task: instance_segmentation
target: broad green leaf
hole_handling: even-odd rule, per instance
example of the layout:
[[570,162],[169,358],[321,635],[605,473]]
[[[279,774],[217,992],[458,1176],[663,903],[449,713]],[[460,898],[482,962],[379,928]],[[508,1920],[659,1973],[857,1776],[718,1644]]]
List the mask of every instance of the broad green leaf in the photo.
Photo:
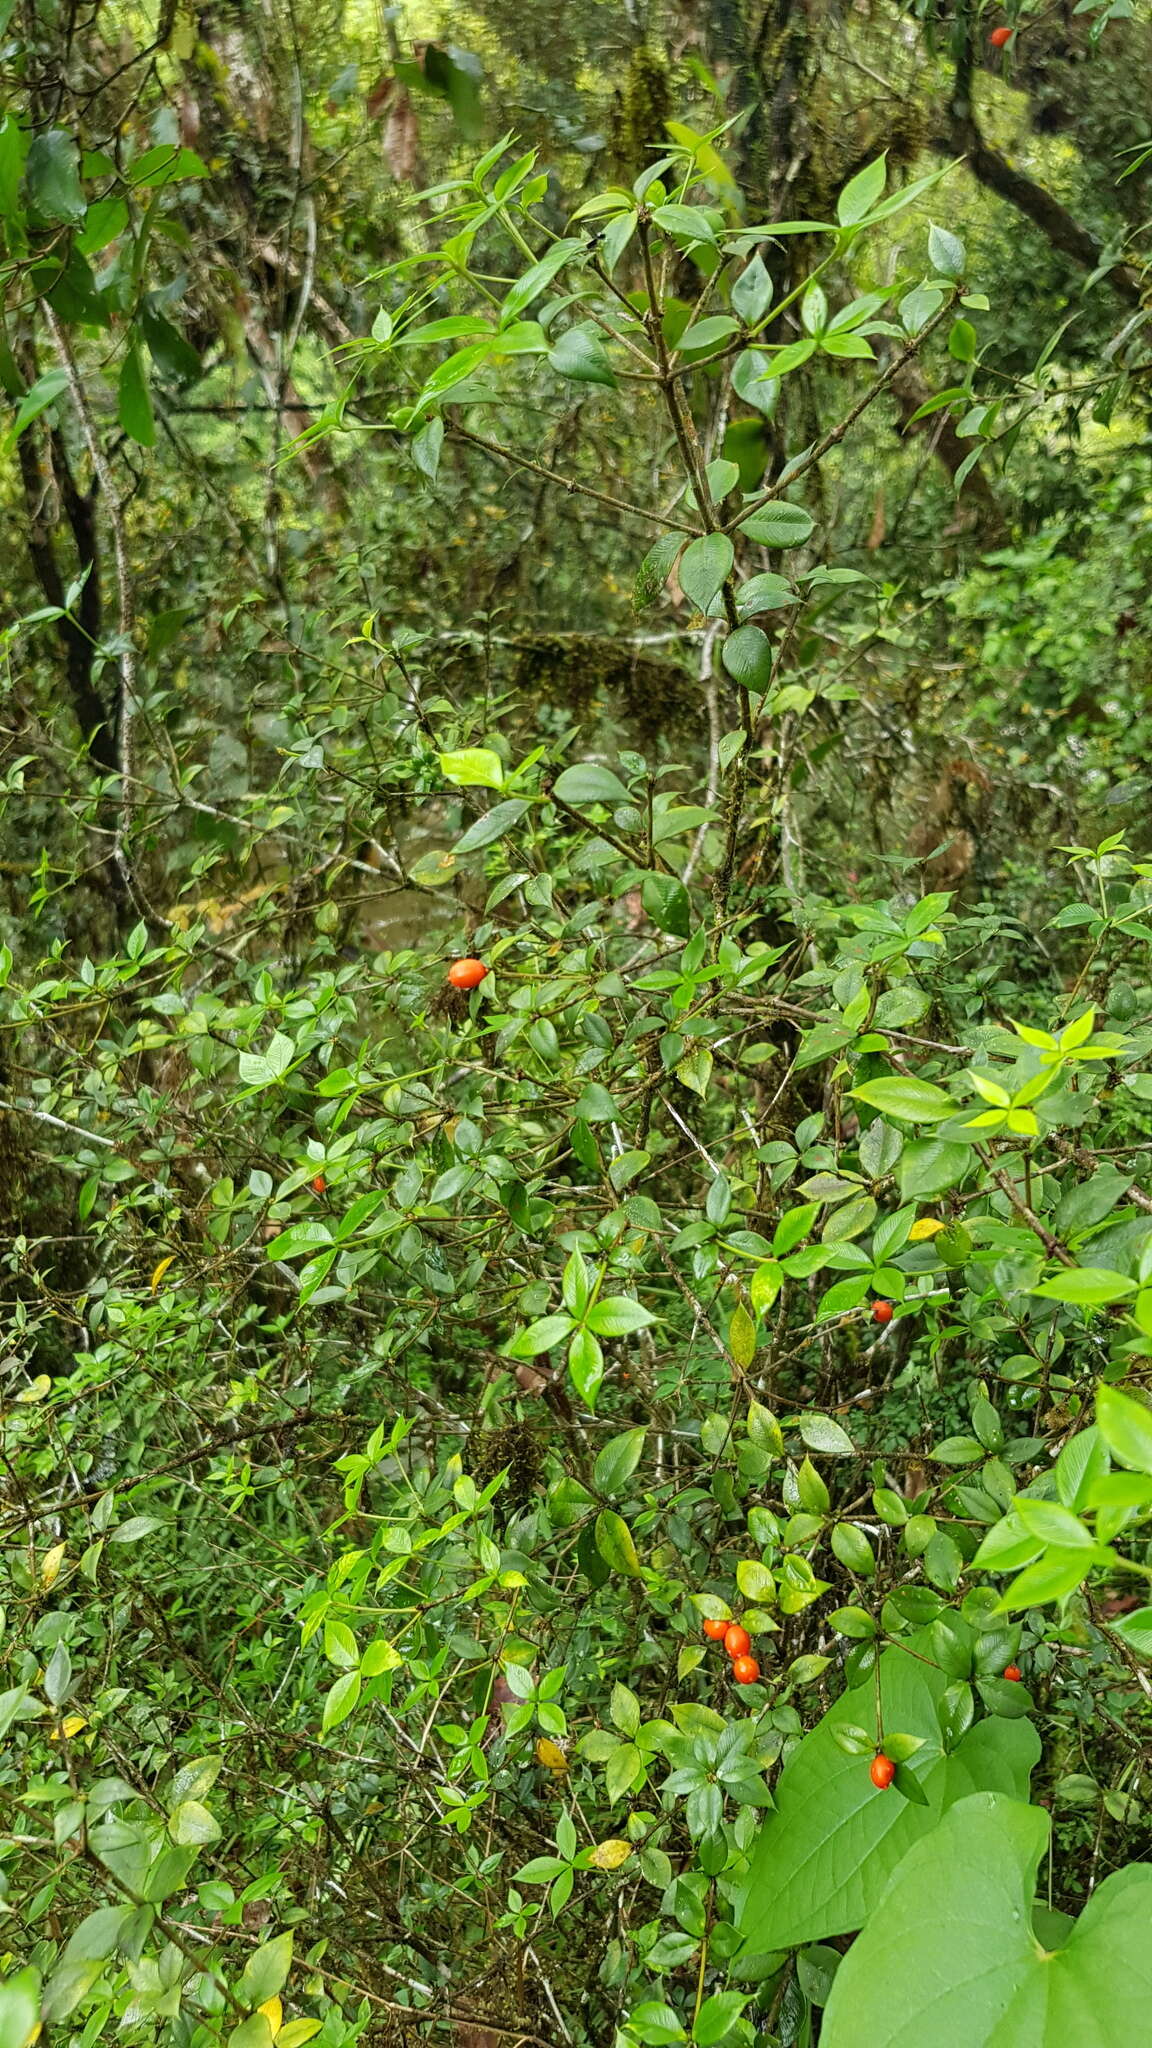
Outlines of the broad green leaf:
[[1111,1452],[1126,1466],[1144,1473],[1152,1473],[1152,1410],[1116,1388],[1103,1384],[1098,1388],[1096,1400],[1096,1420],[1100,1433]]
[[617,380],[599,330],[589,322],[571,326],[558,337],[548,356],[549,365],[561,376],[571,381],[615,388]]
[[787,549],[800,545],[810,537],[816,522],[804,508],[784,500],[774,500],[740,521],[740,531],[745,537],[769,548]]
[[440,768],[446,779],[460,786],[501,788],[504,778],[503,764],[499,755],[493,750],[485,748],[470,748],[438,755]]
[[867,1758],[844,1753],[834,1732],[842,1726],[860,1727],[876,1740],[876,1678],[844,1693],[790,1757],[775,1788],[776,1810],[765,1818],[755,1849],[739,1923],[747,1952],[769,1951],[852,1931],[868,1921],[894,1871],[911,1845],[932,1828],[944,1808],[982,1788],[1026,1796],[1029,1774],[1041,1750],[1030,1721],[979,1720],[948,1757],[944,1755],[937,1708],[951,1680],[936,1662],[931,1631],[925,1630],[902,1647],[886,1649],[878,1663],[884,1727],[923,1739],[912,1766],[929,1804],[922,1808],[871,1785]]
[[1106,1268],[1083,1267],[1066,1269],[1027,1291],[1033,1295],[1079,1306],[1101,1306],[1120,1300],[1137,1291],[1137,1283],[1122,1274]]
[[701,537],[689,543],[680,561],[678,573],[682,589],[701,612],[707,612],[732,569],[734,561],[734,547],[727,535],[713,533]]
[[849,1092],[853,1097],[878,1110],[885,1116],[913,1123],[936,1122],[955,1113],[957,1105],[945,1091],[933,1084],[910,1077],[889,1076],[867,1081]]
[[[478,850],[494,842],[505,834],[523,817],[529,806],[524,799],[507,799],[495,805],[474,822],[457,842],[449,859]],[[434,861],[441,860],[444,856],[431,856]],[[450,872],[443,876],[444,880],[451,879]]]
[[0,1983],[0,2039],[7,2048],[29,2048],[34,2036],[39,2032],[41,2012],[40,2001],[41,1976],[39,1970],[28,1966]]
[[78,148],[73,137],[60,128],[43,130],[33,137],[28,149],[24,167],[24,184],[30,213],[44,221],[73,225],[84,219],[86,206],[80,182]]
[[594,1469],[594,1483],[601,1494],[612,1494],[621,1490],[635,1471],[641,1458],[646,1437],[646,1428],[636,1427],[613,1438],[598,1452]]
[[1105,1879],[1061,1945],[1046,1951],[1032,1933],[1032,1905],[1051,1826],[1047,1814],[994,1791],[982,1791],[953,1805],[932,1833],[914,1843],[866,1927],[845,1957],[834,1983],[820,2040],[827,2048],[986,2048],[1121,2048],[1144,2037],[1152,1998],[1152,1868],[1136,1864]]
[[854,226],[865,218],[883,195],[887,173],[886,155],[881,155],[852,178],[841,190],[837,206],[837,219],[841,226]]
[[771,644],[762,629],[751,624],[741,626],[726,639],[721,650],[723,665],[730,675],[746,689],[762,691],[769,687],[772,677],[772,653]]
[[554,785],[555,794],[565,803],[575,806],[602,803],[613,804],[630,803],[630,793],[620,779],[611,770],[592,763],[582,763],[564,770],[558,777]]
[[597,1516],[595,1526],[595,1542],[601,1557],[612,1569],[626,1576],[637,1578],[640,1574],[640,1563],[630,1529],[621,1516],[610,1510],[603,1510]]
[[279,1992],[287,1981],[292,1960],[293,1934],[290,1930],[262,1944],[249,1957],[235,1987],[236,1997],[242,2006],[254,2009]]

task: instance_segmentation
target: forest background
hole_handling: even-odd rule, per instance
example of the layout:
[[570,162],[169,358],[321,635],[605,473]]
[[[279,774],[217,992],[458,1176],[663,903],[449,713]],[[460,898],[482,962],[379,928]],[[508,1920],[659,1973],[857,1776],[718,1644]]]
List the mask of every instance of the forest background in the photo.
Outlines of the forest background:
[[0,2045],[294,2048],[759,2042],[785,2048],[1129,2048],[1148,2031],[1152,1618],[1152,842],[1150,838],[1152,17],[1142,1],[573,0],[562,6],[0,0],[0,939]]

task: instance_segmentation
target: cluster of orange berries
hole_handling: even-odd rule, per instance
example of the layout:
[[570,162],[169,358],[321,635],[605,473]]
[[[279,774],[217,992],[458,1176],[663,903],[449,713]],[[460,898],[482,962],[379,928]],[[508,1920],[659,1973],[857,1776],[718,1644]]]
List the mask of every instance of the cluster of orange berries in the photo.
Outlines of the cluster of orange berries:
[[732,1661],[732,1674],[738,1684],[749,1684],[756,1682],[761,1675],[758,1661],[751,1654],[751,1639],[747,1631],[740,1624],[720,1619],[707,1618],[703,1624],[704,1633],[710,1640],[722,1641]]

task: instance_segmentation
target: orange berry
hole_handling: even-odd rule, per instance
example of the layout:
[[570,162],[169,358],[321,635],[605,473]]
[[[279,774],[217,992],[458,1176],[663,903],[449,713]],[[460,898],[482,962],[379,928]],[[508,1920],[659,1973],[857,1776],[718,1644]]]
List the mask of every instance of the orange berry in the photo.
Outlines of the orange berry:
[[727,1626],[723,1639],[725,1648],[732,1659],[745,1657],[751,1649],[751,1639],[749,1634],[741,1625],[733,1623]]
[[749,1655],[740,1655],[734,1659],[732,1669],[735,1682],[744,1685],[756,1682],[760,1676],[760,1667],[756,1659]]
[[725,1619],[704,1618],[703,1631],[708,1638],[714,1641],[723,1641],[729,1624]]
[[327,1184],[324,1174],[318,1174],[313,1177],[311,1184],[313,1190],[316,1194],[321,1195],[325,1193]]
[[1013,32],[1009,26],[999,26],[990,33],[990,44],[997,49],[1003,49],[1011,40]]
[[447,979],[452,986],[458,989],[468,991],[477,988],[490,971],[483,962],[473,957],[466,957],[452,963],[448,970]]
[[896,1774],[896,1766],[892,1759],[881,1752],[874,1758],[870,1767],[870,1776],[873,1783],[878,1789],[887,1789],[891,1784]]
[[1022,1676],[1020,1668],[1014,1663],[1009,1663],[1004,1669],[1003,1674],[1003,1678],[1008,1681],[1017,1682],[1021,1680]]
[[892,1320],[894,1312],[893,1304],[884,1298],[875,1302],[872,1309],[872,1319],[876,1324],[887,1325]]

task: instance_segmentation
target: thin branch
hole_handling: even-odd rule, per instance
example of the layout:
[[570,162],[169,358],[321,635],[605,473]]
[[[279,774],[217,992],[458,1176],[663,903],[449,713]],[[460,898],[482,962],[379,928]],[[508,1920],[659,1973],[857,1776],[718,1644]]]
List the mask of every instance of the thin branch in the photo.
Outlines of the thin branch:
[[134,597],[122,503],[116,481],[93,420],[69,338],[51,306],[42,299],[43,313],[65,376],[84,439],[103,495],[113,540],[117,601],[118,656],[121,682],[117,742],[121,791],[119,813],[113,846],[113,859],[128,891],[138,902],[127,849],[135,799],[136,771],[136,725],[139,709]]

